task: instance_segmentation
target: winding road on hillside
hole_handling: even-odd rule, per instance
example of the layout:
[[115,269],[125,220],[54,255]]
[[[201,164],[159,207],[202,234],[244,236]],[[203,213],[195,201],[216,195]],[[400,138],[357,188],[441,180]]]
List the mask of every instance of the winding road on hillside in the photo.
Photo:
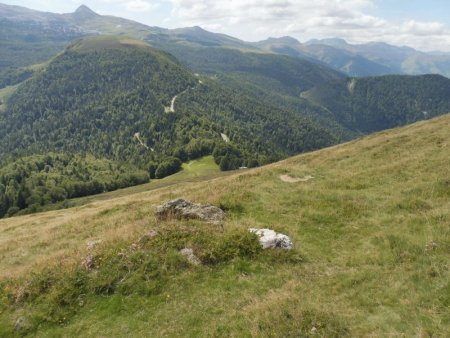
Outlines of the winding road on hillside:
[[[191,89],[189,86],[188,88],[181,92],[176,95],[172,98],[170,107],[167,109],[166,110],[167,112],[174,113],[175,111],[175,102],[178,97],[179,96],[186,92],[190,89]],[[196,87],[192,88],[193,89]]]
[[[178,97],[189,90],[190,89],[195,89],[196,86],[193,87],[189,87],[183,91],[179,93],[172,98],[170,107],[166,107],[166,112],[174,113],[175,111],[175,102]],[[198,80],[199,85],[204,83],[200,80]]]
[[[170,107],[165,107],[166,114],[167,113],[175,113],[175,103],[177,98],[181,95],[186,92],[190,89],[195,89],[195,87],[188,87],[188,88],[174,96],[171,101]],[[222,138],[225,143],[229,143],[230,141],[229,137],[225,134],[224,133],[220,133],[220,134]],[[202,81],[199,80],[199,84],[203,84]],[[139,141],[139,136],[138,139]]]
[[171,112],[175,112],[174,107],[175,101],[179,94],[176,95],[172,98],[170,107],[169,111]]

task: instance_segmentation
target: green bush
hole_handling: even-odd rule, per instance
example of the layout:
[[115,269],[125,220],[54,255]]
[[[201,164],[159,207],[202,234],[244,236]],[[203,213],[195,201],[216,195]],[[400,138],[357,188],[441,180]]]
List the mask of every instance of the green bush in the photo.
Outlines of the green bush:
[[236,258],[252,258],[262,251],[257,235],[246,230],[240,230],[228,234],[213,241],[208,248],[205,249],[201,254],[200,258],[203,263],[208,264],[215,264],[229,261]]
[[158,166],[155,172],[155,177],[159,179],[168,176],[177,172],[181,169],[181,165],[182,165],[181,161],[177,158],[173,157],[169,157],[161,163]]

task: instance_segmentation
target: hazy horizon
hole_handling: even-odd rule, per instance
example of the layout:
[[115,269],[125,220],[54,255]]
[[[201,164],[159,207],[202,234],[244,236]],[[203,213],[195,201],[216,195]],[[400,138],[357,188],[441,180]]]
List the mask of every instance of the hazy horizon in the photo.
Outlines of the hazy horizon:
[[271,37],[291,36],[303,42],[313,39],[334,38],[342,38],[350,43],[383,42],[399,46],[406,46],[425,51],[435,51],[450,52],[450,20],[446,14],[450,9],[450,4],[442,0],[432,0],[427,2],[416,0],[398,0],[394,2],[387,0],[317,0],[314,4],[301,0],[215,0],[71,0],[63,2],[55,0],[4,0],[0,3],[21,6],[41,11],[60,13],[70,13],[83,4],[100,14],[118,16],[139,22],[151,26],[158,26],[168,28],[176,28],[192,26],[199,26],[211,32],[226,34],[247,41],[259,41]]

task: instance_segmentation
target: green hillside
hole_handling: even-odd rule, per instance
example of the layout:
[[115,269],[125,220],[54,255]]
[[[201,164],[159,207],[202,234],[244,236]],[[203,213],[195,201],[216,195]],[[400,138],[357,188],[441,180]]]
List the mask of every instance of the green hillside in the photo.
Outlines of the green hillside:
[[343,140],[349,139],[355,136],[355,133],[341,126],[328,111],[317,106],[300,97],[300,93],[319,85],[345,77],[341,73],[314,63],[308,60],[279,55],[258,53],[227,48],[211,48],[199,47],[156,41],[152,44],[172,54],[191,69],[205,77],[211,78],[222,86],[238,92],[253,98],[267,106],[273,106],[291,112],[295,115],[311,118]]
[[69,154],[57,154],[49,153],[45,155],[38,155],[26,157],[0,168],[0,217],[28,213],[45,210],[51,204],[52,208],[61,207],[67,207],[67,199],[97,194],[139,184],[147,183],[149,179],[148,173],[129,165],[122,165],[103,159],[97,159],[91,156],[84,156]]
[[273,105],[312,119],[332,132],[342,140],[347,140],[365,134],[403,125],[442,114],[450,111],[450,79],[437,75],[412,76],[390,75],[376,77],[346,78],[342,74],[307,60],[286,56],[244,52],[235,49],[217,48],[203,48],[160,44],[159,46],[177,57],[195,71],[212,78],[223,86],[241,92],[267,105]]
[[[141,165],[147,164],[152,155],[149,146],[164,148],[163,144],[154,145],[157,135],[142,146],[135,135],[141,131],[141,139],[147,141],[149,129],[159,121],[169,120],[170,116],[164,113],[163,107],[169,105],[173,96],[196,83],[196,79],[174,59],[166,54],[148,47],[142,49],[139,41],[132,46],[127,38],[124,44],[114,37],[101,39],[95,37],[85,39],[92,42],[76,42],[49,64],[45,70],[22,85],[8,98],[6,110],[0,118],[0,128],[3,142],[0,151],[3,159],[6,154],[26,154],[52,150],[60,150],[74,152],[88,152],[95,155],[123,161],[133,159]],[[92,44],[99,47],[91,48]]]
[[[92,36],[75,41],[43,69],[17,87],[7,87],[0,92],[3,98],[0,113],[0,164],[16,163],[24,156],[57,152],[88,155],[113,161],[116,165],[128,163],[137,168],[148,171],[151,178],[161,178],[177,172],[181,167],[181,163],[211,154],[222,170],[230,170],[242,167],[253,167],[303,152],[338,143],[340,136],[331,129],[320,125],[309,116],[280,108],[258,101],[257,97],[247,96],[232,87],[226,88],[211,80],[201,80],[169,54],[151,47],[144,42],[126,37],[108,36]],[[6,214],[9,208],[18,206],[16,201],[12,201],[3,206]]]
[[325,84],[302,93],[302,97],[328,110],[346,128],[364,133],[369,133],[402,125],[444,114],[450,110],[450,79],[437,75],[409,76],[390,76],[345,79]]
[[[0,336],[140,336],[147,337],[176,336],[315,337],[416,336],[445,337],[450,329],[449,305],[450,193],[448,167],[450,115],[402,128],[375,134],[356,141],[296,157],[261,168],[203,182],[186,183],[105,200],[100,197],[81,207],[4,220],[0,220]],[[183,197],[199,203],[212,203],[226,210],[228,217],[222,228],[197,221],[155,221],[154,213],[157,205],[175,197]],[[255,238],[246,233],[250,227],[275,229],[291,237],[295,247],[291,252],[259,249]],[[178,251],[190,246],[203,264],[196,266],[190,264]],[[81,264],[89,256],[94,261],[91,270],[86,270]],[[95,241],[98,245],[91,249],[86,246]]]
[[341,73],[332,70],[326,67],[312,63],[308,61],[281,55],[245,52],[236,49],[224,48],[203,48],[164,44],[157,44],[155,45],[167,51],[176,57],[194,71],[202,73],[206,75],[218,75],[236,77],[240,80],[242,79],[254,85],[263,86],[267,89],[275,91],[284,91],[286,95],[297,95],[301,92],[321,84],[344,77]]
[[[158,163],[168,156],[175,156],[182,161],[213,153],[217,147],[215,159],[219,162],[222,155],[232,152],[231,167],[248,166],[247,162],[262,163],[291,154],[325,146],[336,142],[336,138],[329,132],[305,117],[262,104],[232,90],[227,90],[210,81],[200,82],[197,77],[168,54],[152,48],[140,41],[119,37],[100,36],[87,38],[75,42],[63,53],[51,62],[45,70],[22,85],[8,98],[6,111],[0,116],[0,127],[2,138],[0,154],[18,155],[55,150],[75,152],[85,152],[119,161],[129,161],[143,168],[154,162]],[[226,132],[230,133],[231,143],[225,144],[220,134]],[[294,122],[289,127],[288,121]]]
[[[177,49],[178,54],[185,50],[184,59],[193,61],[190,66],[206,76],[195,75],[172,56],[141,41],[121,36],[94,36],[76,40],[62,53],[20,85],[0,90],[0,161],[2,165],[21,163],[23,157],[50,152],[89,155],[111,161],[115,167],[127,162],[136,169],[147,171],[151,178],[162,178],[180,171],[183,162],[211,154],[222,171],[266,164],[295,154],[320,148],[375,131],[398,126],[439,115],[450,110],[450,80],[439,76],[390,76],[374,78],[345,79],[338,73],[319,65],[285,56],[245,53],[238,50],[186,48]],[[3,201],[1,216],[14,214],[19,210],[41,210],[57,200],[46,197],[47,191],[40,189],[40,203],[25,203],[34,188],[25,188],[17,178],[16,183],[4,181],[0,196]],[[58,203],[71,197],[71,193],[59,194]],[[126,180],[128,186],[146,181]],[[104,184],[91,193],[116,188],[101,188]],[[127,186],[120,182],[109,186],[123,187]],[[14,186],[14,192],[7,193],[8,186]],[[25,194],[19,203],[19,190]],[[5,169],[5,175],[10,175],[10,169]]]
[[391,69],[361,56],[345,50],[323,44],[302,44],[296,39],[288,37],[272,38],[256,43],[256,45],[263,50],[279,54],[295,57],[302,59],[308,59],[311,61],[319,62],[343,73],[350,76],[377,76],[392,73]]

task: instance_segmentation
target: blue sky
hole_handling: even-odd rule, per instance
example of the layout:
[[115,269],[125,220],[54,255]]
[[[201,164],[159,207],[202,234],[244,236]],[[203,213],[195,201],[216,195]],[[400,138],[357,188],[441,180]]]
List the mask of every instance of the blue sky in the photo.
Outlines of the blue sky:
[[376,1],[377,9],[373,11],[374,14],[383,17],[394,20],[403,19],[413,19],[423,21],[439,21],[450,25],[450,2],[447,0],[432,0],[428,1],[420,0],[379,0],[381,1]]
[[371,41],[382,41],[398,45],[405,45],[424,50],[437,50],[450,51],[450,1],[446,0],[274,0],[64,0],[0,0],[4,3],[23,6],[38,10],[62,13],[74,11],[79,5],[84,4],[99,13],[124,17],[150,25],[172,28],[198,25],[211,31],[228,34],[249,41],[261,40],[266,38],[290,35],[302,41],[318,38],[340,37],[354,43],[361,43]]

